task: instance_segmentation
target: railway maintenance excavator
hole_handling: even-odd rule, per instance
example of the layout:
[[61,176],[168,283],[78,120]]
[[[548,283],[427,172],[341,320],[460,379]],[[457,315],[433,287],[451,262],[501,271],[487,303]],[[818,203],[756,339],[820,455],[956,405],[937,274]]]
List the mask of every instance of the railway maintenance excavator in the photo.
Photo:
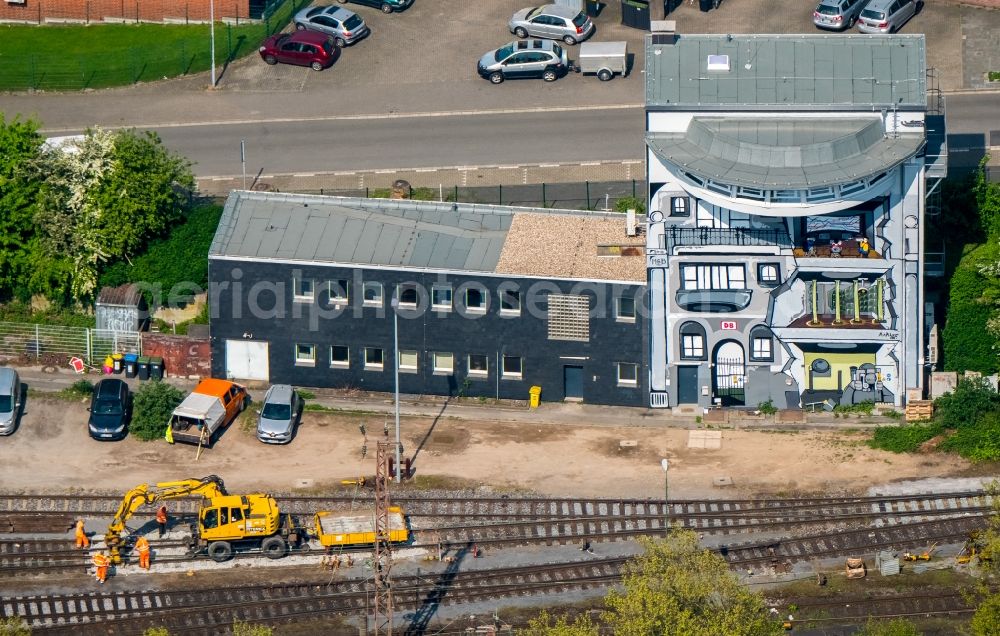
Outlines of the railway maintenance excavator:
[[157,483],[154,488],[144,483],[126,493],[104,537],[113,564],[121,564],[122,534],[128,521],[140,508],[167,500],[191,496],[201,496],[202,501],[197,514],[197,521],[191,524],[192,531],[188,548],[192,554],[205,554],[216,562],[223,562],[232,557],[234,549],[259,551],[272,560],[281,558],[305,541],[305,533],[297,527],[291,515],[282,514],[275,499],[267,494],[230,495],[226,490],[222,479],[213,474],[199,479],[190,479]]

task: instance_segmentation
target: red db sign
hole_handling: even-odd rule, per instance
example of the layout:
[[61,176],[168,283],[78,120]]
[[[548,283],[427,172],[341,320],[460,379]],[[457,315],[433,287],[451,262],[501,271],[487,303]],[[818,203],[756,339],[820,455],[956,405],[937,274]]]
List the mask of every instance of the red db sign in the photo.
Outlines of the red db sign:
[[737,321],[721,321],[721,330],[737,330]]

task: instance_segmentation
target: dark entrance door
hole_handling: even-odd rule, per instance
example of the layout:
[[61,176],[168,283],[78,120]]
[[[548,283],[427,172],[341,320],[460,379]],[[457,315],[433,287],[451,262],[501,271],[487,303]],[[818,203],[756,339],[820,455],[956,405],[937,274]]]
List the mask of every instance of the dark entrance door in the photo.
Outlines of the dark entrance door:
[[698,366],[679,366],[677,369],[677,400],[679,404],[698,404]]
[[564,398],[571,400],[583,400],[583,367],[577,366],[564,366]]

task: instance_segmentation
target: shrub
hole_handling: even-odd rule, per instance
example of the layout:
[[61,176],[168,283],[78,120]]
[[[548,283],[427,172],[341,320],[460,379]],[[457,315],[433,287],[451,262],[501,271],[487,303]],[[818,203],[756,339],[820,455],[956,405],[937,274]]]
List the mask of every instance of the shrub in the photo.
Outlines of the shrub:
[[84,397],[93,395],[94,385],[90,380],[85,379],[81,379],[76,381],[69,387],[69,391]]
[[233,636],[273,636],[273,628],[263,625],[235,620],[232,629]]
[[877,427],[868,443],[870,447],[897,453],[914,452],[925,442],[942,433],[943,429],[939,425],[933,424],[928,425],[916,424],[908,426],[899,426]]
[[1000,460],[1000,412],[994,411],[981,417],[974,426],[966,426],[957,430],[939,445],[938,449],[953,451],[972,461],[995,461]]
[[638,197],[628,196],[617,199],[614,206],[615,211],[620,212],[625,212],[629,209],[635,209],[638,214],[644,214],[646,210],[646,202]]
[[1000,396],[984,378],[961,378],[954,391],[948,392],[935,400],[935,420],[945,428],[956,429],[975,426],[981,417],[988,413],[1000,410]]
[[774,415],[779,410],[774,406],[772,398],[758,404],[758,409],[762,414],[767,415]]
[[135,394],[133,405],[133,416],[130,429],[132,435],[141,440],[146,441],[158,439],[164,436],[172,412],[183,399],[183,394],[180,390],[165,382],[159,381],[145,383]]
[[315,393],[304,389],[297,389],[299,396],[304,400],[311,400],[316,398]]
[[838,405],[834,407],[834,414],[842,414],[857,413],[867,415],[872,415],[874,408],[874,402],[871,401],[848,405]]

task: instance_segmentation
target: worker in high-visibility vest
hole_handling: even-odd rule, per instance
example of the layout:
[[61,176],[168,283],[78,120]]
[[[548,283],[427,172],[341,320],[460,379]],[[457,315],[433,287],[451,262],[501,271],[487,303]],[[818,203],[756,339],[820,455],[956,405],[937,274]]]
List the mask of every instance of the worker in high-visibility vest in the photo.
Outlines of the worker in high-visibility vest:
[[167,509],[166,505],[161,505],[157,510],[155,518],[159,528],[159,537],[162,538],[166,533],[168,521]]
[[86,549],[90,547],[90,542],[86,534],[84,521],[81,517],[76,523],[75,535],[76,547]]
[[150,569],[150,545],[148,541],[145,537],[141,537],[136,541],[135,548],[139,557],[139,567],[143,569]]
[[108,569],[112,560],[102,551],[100,551],[93,556],[93,563],[96,569],[95,578],[102,584],[104,584],[107,577]]

